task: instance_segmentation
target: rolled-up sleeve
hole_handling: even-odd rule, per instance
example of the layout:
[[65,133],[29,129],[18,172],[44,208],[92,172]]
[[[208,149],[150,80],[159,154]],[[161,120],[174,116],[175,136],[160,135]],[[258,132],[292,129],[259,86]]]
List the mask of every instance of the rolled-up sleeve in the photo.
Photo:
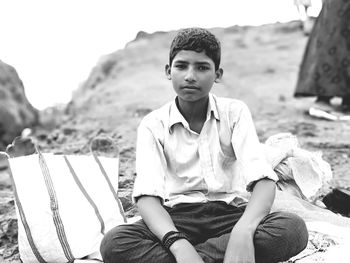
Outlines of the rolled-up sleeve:
[[136,171],[137,175],[135,180],[133,193],[132,197],[134,202],[136,201],[137,197],[144,195],[155,196],[160,198],[163,204],[165,197],[165,183],[166,165],[166,161],[161,143],[159,141],[155,136],[155,132],[142,121],[138,128],[137,137],[136,160]]
[[246,187],[247,191],[252,191],[255,183],[259,180],[266,178],[276,181],[278,180],[276,173],[272,170],[271,166],[267,161],[263,148],[259,141],[250,111],[246,105],[242,104],[241,110],[237,120],[233,128],[232,137],[232,146],[235,152],[237,160],[235,161],[239,162],[241,168],[241,172],[243,175],[246,182]]

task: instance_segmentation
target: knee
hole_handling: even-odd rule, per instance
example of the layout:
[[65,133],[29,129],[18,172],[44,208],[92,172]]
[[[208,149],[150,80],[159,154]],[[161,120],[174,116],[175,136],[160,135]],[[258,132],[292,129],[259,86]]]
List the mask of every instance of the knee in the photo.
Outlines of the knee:
[[100,252],[104,263],[110,263],[125,262],[123,258],[123,252],[126,248],[123,248],[123,238],[124,240],[123,233],[123,226],[119,226],[112,229],[108,232],[105,235],[101,242],[100,248]]
[[[257,255],[264,256],[260,258],[269,258],[268,262],[276,262],[285,261],[301,252],[307,246],[308,238],[308,232],[304,220],[299,216],[292,213],[282,212],[276,212],[267,216],[262,223],[257,229],[256,234],[256,249]],[[260,260],[256,262],[265,262]]]
[[289,245],[289,247],[295,252],[292,254],[297,254],[306,248],[308,240],[308,231],[304,220],[299,216],[295,214],[291,213],[284,212],[280,212],[281,222],[280,221],[282,232],[282,238],[288,241]]

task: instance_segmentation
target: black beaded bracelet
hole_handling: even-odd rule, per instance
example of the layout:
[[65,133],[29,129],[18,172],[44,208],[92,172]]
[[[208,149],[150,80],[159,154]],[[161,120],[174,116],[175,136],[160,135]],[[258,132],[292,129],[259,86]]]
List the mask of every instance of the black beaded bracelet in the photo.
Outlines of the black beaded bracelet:
[[162,244],[165,249],[169,251],[170,250],[170,246],[176,241],[180,239],[184,239],[188,240],[188,239],[187,235],[181,232],[175,231],[168,231],[170,232],[166,233],[162,239]]

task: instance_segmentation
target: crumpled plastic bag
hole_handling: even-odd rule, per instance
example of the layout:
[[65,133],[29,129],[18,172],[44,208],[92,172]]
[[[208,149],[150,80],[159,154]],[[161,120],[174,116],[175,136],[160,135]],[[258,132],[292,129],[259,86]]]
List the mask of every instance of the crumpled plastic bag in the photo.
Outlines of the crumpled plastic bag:
[[332,173],[330,165],[322,159],[322,152],[311,152],[300,148],[299,143],[296,136],[289,133],[279,133],[268,138],[265,143],[264,146],[266,157],[268,161],[277,174],[280,179],[277,184],[282,188],[288,184],[293,186],[295,191],[293,194],[309,201],[313,201],[313,198],[317,192],[321,187],[332,179]]

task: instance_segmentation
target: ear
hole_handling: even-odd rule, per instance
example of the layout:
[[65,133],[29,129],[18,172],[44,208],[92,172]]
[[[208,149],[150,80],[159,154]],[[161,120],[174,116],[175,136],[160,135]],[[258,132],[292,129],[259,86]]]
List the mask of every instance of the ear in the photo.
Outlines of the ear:
[[218,68],[220,69],[216,70],[215,74],[216,76],[214,81],[215,83],[219,83],[223,76],[223,72],[224,73],[222,68]]
[[165,73],[168,79],[171,80],[171,67],[167,64],[165,67]]

